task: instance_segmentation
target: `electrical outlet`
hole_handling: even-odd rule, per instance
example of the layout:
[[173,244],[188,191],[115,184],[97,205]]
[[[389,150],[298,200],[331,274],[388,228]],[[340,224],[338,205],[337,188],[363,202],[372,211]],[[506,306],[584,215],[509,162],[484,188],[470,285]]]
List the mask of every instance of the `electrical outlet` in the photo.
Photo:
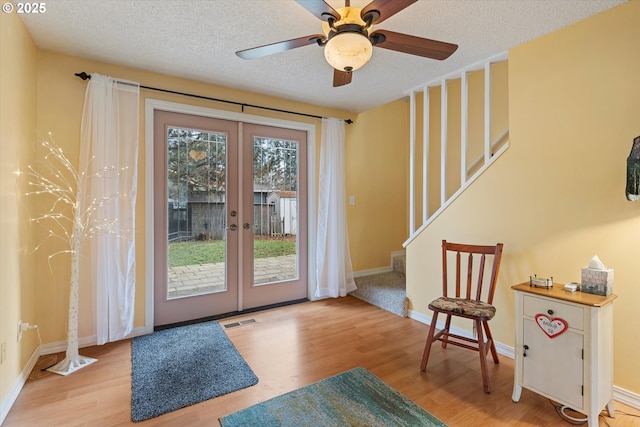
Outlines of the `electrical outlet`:
[[6,345],[6,341],[5,343],[4,341],[0,343],[0,364],[4,363],[6,359],[6,350],[7,352]]
[[20,342],[22,337],[22,322],[20,319],[17,324],[17,341]]

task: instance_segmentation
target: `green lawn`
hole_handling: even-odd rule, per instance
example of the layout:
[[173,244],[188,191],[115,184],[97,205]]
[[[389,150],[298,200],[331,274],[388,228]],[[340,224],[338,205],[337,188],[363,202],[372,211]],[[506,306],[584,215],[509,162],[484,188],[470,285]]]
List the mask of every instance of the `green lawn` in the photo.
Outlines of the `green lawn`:
[[[224,261],[225,242],[221,240],[213,240],[209,241],[193,241],[169,243],[169,267],[225,262]],[[296,253],[296,241],[272,239],[254,239],[254,258],[263,258],[294,254]]]

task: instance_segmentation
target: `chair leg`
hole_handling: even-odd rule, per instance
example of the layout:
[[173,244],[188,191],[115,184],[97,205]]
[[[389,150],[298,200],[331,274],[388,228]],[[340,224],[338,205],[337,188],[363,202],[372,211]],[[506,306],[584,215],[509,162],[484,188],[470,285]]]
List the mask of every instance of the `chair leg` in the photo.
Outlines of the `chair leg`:
[[481,320],[476,320],[476,326],[478,343],[478,347],[480,358],[481,371],[482,375],[483,383],[483,388],[485,393],[490,393],[490,386],[489,379],[486,356],[486,351],[484,341],[482,322]]
[[434,341],[435,328],[437,322],[438,312],[434,312],[430,326],[425,346],[421,363],[421,371],[425,371],[429,357],[431,347]]
[[452,316],[449,314],[447,314],[445,325],[442,336],[440,339],[442,342],[441,347],[445,350],[447,346],[447,342],[450,328],[451,318]]
[[490,344],[490,349],[492,354],[493,360],[495,364],[499,364],[499,361],[497,352],[493,338],[489,327],[488,322],[484,321],[486,322],[482,322],[484,326],[484,328],[488,341]]

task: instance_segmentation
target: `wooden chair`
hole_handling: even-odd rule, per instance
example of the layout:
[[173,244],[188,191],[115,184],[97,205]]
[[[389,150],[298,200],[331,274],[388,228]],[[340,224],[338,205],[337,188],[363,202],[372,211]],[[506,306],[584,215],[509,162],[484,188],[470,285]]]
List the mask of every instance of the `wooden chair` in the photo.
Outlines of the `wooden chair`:
[[[425,371],[433,342],[437,340],[442,341],[442,348],[446,348],[447,344],[455,345],[479,352],[484,391],[490,394],[490,387],[487,364],[487,353],[490,349],[495,364],[499,363],[497,352],[492,337],[488,323],[494,316],[496,310],[492,305],[499,270],[503,247],[502,243],[490,246],[450,243],[443,239],[442,244],[443,296],[431,302],[428,307],[433,313],[421,364],[421,370]],[[450,333],[451,317],[456,316],[474,320],[474,329],[477,335],[476,339]],[[448,254],[455,253],[455,290],[449,289],[448,270]],[[436,333],[436,325],[439,313],[446,314],[446,319],[444,328]],[[488,281],[485,273],[485,264],[490,265],[492,269]],[[461,289],[461,272],[466,275],[466,286]],[[473,274],[477,274],[477,281],[474,285],[472,278]],[[476,267],[473,261],[479,259],[479,263]]]

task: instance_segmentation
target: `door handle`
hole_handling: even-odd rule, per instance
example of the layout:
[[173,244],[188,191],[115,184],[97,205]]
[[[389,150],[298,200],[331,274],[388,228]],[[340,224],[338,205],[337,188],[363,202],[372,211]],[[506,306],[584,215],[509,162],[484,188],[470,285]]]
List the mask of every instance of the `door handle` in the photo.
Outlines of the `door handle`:
[[236,231],[238,227],[236,224],[232,224],[226,228],[232,231]]
[[524,345],[523,348],[523,357],[527,357],[527,350],[529,350],[529,346],[528,345]]

